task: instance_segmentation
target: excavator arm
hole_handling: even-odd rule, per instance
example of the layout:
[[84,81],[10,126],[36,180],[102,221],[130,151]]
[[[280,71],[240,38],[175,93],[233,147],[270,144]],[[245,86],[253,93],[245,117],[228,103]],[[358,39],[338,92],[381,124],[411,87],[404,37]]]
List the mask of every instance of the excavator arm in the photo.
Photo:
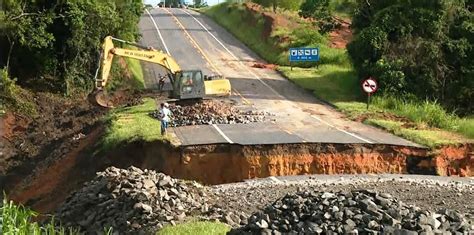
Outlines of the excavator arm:
[[[109,36],[107,36],[102,46],[103,50],[101,54],[100,64],[95,77],[95,91],[89,97],[91,101],[103,107],[112,107],[113,105],[104,93],[104,89],[107,83],[111,68],[114,55],[131,58],[149,62],[160,65],[168,70],[170,80],[173,86],[172,97],[179,99],[191,99],[202,98],[206,95],[221,96],[226,96],[231,94],[231,86],[229,80],[225,79],[215,80],[205,80],[201,70],[192,70],[182,71],[177,62],[169,55],[161,51],[156,50]],[[114,47],[114,41],[117,41],[138,47],[142,50],[119,48]],[[97,74],[101,68],[100,76]]]
[[[119,48],[114,47],[113,40],[124,41],[119,39],[116,39],[110,36],[107,36],[104,41],[103,46],[103,55],[101,61],[102,72],[100,76],[100,79],[96,79],[96,88],[101,89],[106,86],[110,71],[114,55],[126,57],[136,59],[153,63],[158,64],[164,67],[169,70],[171,74],[175,74],[181,70],[181,69],[177,62],[170,56],[164,52],[155,50],[150,48],[145,48],[139,45],[127,42],[127,43],[147,50],[138,50]],[[171,77],[172,82],[174,82]]]

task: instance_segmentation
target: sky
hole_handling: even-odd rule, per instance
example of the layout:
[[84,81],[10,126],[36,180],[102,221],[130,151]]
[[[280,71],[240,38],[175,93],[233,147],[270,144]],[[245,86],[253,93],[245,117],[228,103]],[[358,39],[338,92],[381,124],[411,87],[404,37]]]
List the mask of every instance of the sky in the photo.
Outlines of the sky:
[[[145,0],[143,1],[147,4],[152,4],[153,6],[159,3],[161,1],[159,0]],[[223,2],[226,0],[204,0],[202,1],[207,1],[208,4],[211,5],[217,4],[219,2]],[[184,0],[187,2],[192,2],[192,0]]]

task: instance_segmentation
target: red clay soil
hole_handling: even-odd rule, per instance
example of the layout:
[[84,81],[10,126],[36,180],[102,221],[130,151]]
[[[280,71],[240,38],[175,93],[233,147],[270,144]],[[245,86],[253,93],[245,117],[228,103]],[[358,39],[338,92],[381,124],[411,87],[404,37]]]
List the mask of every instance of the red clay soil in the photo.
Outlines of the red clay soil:
[[[284,28],[293,29],[299,27],[299,24],[293,20],[288,18],[284,15],[273,12],[263,8],[261,5],[250,2],[245,3],[246,10],[250,12],[254,15],[261,15],[264,20],[264,26],[262,34],[262,39],[267,39],[271,36],[272,32],[276,31],[279,28]],[[329,35],[330,47],[342,49],[346,48],[347,44],[352,41],[353,36],[351,26],[351,22],[348,20],[335,17],[337,23],[341,26],[330,32]],[[251,17],[247,19],[250,25],[254,25],[257,20]],[[289,38],[279,38],[280,42],[283,42]],[[253,65],[258,67],[260,65]],[[309,21],[312,19],[308,19]]]
[[[317,174],[378,174],[382,173],[405,174],[423,174],[449,176],[453,175],[466,176],[474,176],[474,163],[472,153],[472,146],[456,147],[446,147],[438,155],[432,155],[429,150],[411,147],[381,145],[313,144],[288,144],[284,145],[246,146],[224,146],[220,145],[187,147],[182,149],[178,153],[169,150],[167,156],[160,159],[160,169],[166,173],[179,178],[192,179],[211,184],[234,182],[252,178],[259,178],[271,176]],[[151,166],[155,165],[151,162]]]
[[137,142],[124,146],[111,152],[95,155],[88,150],[100,138],[101,128],[92,132],[64,157],[49,166],[36,171],[36,175],[24,179],[10,195],[15,201],[22,202],[40,212],[44,213],[53,211],[66,197],[70,193],[80,187],[82,183],[93,178],[96,172],[104,169],[109,166],[125,168],[132,165],[145,169],[152,169],[163,172],[177,178],[195,180],[207,184],[218,184],[242,181],[246,179],[288,175],[323,174],[378,174],[383,173],[406,174],[416,174],[473,176],[472,146],[464,146],[460,148],[447,147],[434,156],[428,149],[398,146],[351,144],[292,144],[253,146],[227,145],[211,145],[180,147],[174,147],[166,143],[156,142],[149,143]]
[[[69,153],[47,167],[42,169],[36,169],[35,173],[27,177],[16,185],[14,190],[12,190],[8,197],[16,202],[34,207],[38,211],[44,213],[53,211],[58,205],[58,201],[64,201],[74,187],[70,186],[81,184],[76,179],[84,180],[88,178],[80,175],[78,167],[83,165],[79,163],[91,153],[86,150],[98,142],[102,133],[102,128],[98,128],[93,131],[75,147],[71,149]],[[95,169],[95,166],[89,164],[88,169],[82,169],[83,173],[87,172],[93,176],[95,172],[90,172],[90,169]],[[54,196],[45,196],[53,194],[54,192]]]
[[[262,39],[266,39],[270,37],[272,32],[276,30],[276,29],[280,27],[287,28],[293,28],[298,26],[298,24],[280,14],[275,13],[271,11],[266,11],[261,5],[250,2],[248,2],[244,4],[247,10],[248,11],[254,14],[261,14],[264,19],[264,27],[262,35]],[[251,22],[249,23],[255,23],[256,19]]]
[[15,114],[11,112],[9,112],[4,115],[0,117],[0,175],[4,173],[5,169],[1,166],[5,166],[12,156],[14,156],[17,151],[14,144],[14,140],[16,133],[25,131],[29,123],[28,119],[20,115]]
[[353,36],[351,26],[351,22],[347,20],[336,18],[336,21],[340,24],[339,28],[329,33],[330,43],[330,47],[334,48],[345,49],[348,43],[352,41]]
[[252,67],[256,68],[260,68],[267,69],[275,70],[279,67],[277,65],[273,64],[269,64],[257,62],[253,63]]
[[0,191],[4,191],[9,195],[11,190],[19,188],[19,183],[23,181],[39,169],[46,168],[52,164],[56,163],[69,154],[75,148],[80,145],[80,138],[85,135],[87,137],[94,127],[100,124],[100,119],[106,110],[92,106],[84,99],[67,99],[62,97],[44,93],[31,93],[32,99],[38,113],[33,116],[29,116],[10,113],[1,118],[0,123],[3,123],[3,130],[1,133],[0,176]]
[[412,158],[423,158],[428,150],[421,149],[391,146],[375,146],[332,144],[287,144],[285,145],[245,146],[199,146],[182,149],[177,156],[161,159],[164,168],[162,170],[166,173],[176,177],[196,180],[206,183],[213,184],[234,182],[252,178],[259,178],[271,176],[317,174],[332,174],[407,173],[411,170],[409,164]]
[[441,175],[450,176],[459,176],[463,177],[470,176],[474,176],[474,151],[473,144],[465,144],[461,146],[449,146],[436,150],[436,153],[432,160],[431,164],[436,167],[437,174]]

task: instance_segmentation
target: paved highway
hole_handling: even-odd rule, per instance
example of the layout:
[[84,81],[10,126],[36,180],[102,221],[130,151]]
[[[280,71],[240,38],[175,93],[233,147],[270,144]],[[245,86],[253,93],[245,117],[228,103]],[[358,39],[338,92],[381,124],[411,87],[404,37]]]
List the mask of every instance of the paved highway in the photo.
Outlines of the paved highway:
[[[224,29],[205,16],[191,10],[158,8],[145,12],[139,24],[142,35],[141,43],[156,48],[160,49],[174,57],[183,69],[201,69],[206,74],[221,74],[230,79],[233,91],[231,98],[239,108],[246,110],[256,110],[269,112],[276,115],[273,122],[252,124],[195,126],[173,128],[174,132],[179,138],[182,145],[208,144],[217,143],[257,144],[300,143],[360,143],[417,146],[413,143],[373,127],[348,120],[340,113],[330,106],[319,101],[310,93],[292,83],[275,71],[268,69],[252,68],[254,62],[264,62],[259,57]],[[157,75],[165,73],[158,65],[144,64],[146,87],[152,88],[157,86]]]

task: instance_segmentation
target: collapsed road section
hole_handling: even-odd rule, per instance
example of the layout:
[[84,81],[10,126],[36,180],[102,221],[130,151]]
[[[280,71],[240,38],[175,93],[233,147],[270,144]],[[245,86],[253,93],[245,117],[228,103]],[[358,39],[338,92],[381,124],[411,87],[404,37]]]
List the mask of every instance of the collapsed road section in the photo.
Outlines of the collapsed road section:
[[[468,181],[447,182],[441,177],[424,180],[409,177],[405,179],[393,176],[375,177],[362,176],[350,180],[342,181],[335,177],[318,180],[310,179],[300,180],[295,184],[282,180],[277,184],[254,182],[216,186],[204,186],[193,181],[178,180],[151,170],[142,170],[135,167],[124,169],[109,167],[68,197],[56,212],[57,219],[66,225],[77,227],[89,233],[100,231],[105,227],[132,234],[141,232],[152,233],[166,225],[180,223],[198,218],[205,220],[219,220],[233,227],[232,234],[326,233],[330,231],[347,234],[361,234],[378,232],[402,234],[412,231],[423,232],[437,231],[442,232],[468,232],[474,230],[472,205],[464,206],[463,200],[472,200],[473,184]],[[446,204],[437,204],[433,205],[410,195],[414,192],[423,198],[437,194],[437,199],[444,199],[454,195],[462,195]]]
[[32,207],[41,212],[49,212],[55,208],[58,202],[63,201],[69,193],[77,189],[86,181],[92,179],[96,172],[111,166],[125,168],[133,165],[143,169],[150,169],[162,172],[176,178],[194,180],[206,184],[218,184],[242,181],[248,179],[275,176],[319,174],[377,174],[381,173],[402,174],[419,174],[472,176],[474,171],[471,153],[473,147],[468,145],[455,149],[446,149],[437,154],[431,153],[426,149],[384,145],[342,144],[297,144],[244,146],[240,145],[224,144],[178,147],[163,142],[134,142],[101,156],[93,156],[89,151],[71,154],[42,169],[36,169],[34,173],[8,190],[9,197],[16,201]]

